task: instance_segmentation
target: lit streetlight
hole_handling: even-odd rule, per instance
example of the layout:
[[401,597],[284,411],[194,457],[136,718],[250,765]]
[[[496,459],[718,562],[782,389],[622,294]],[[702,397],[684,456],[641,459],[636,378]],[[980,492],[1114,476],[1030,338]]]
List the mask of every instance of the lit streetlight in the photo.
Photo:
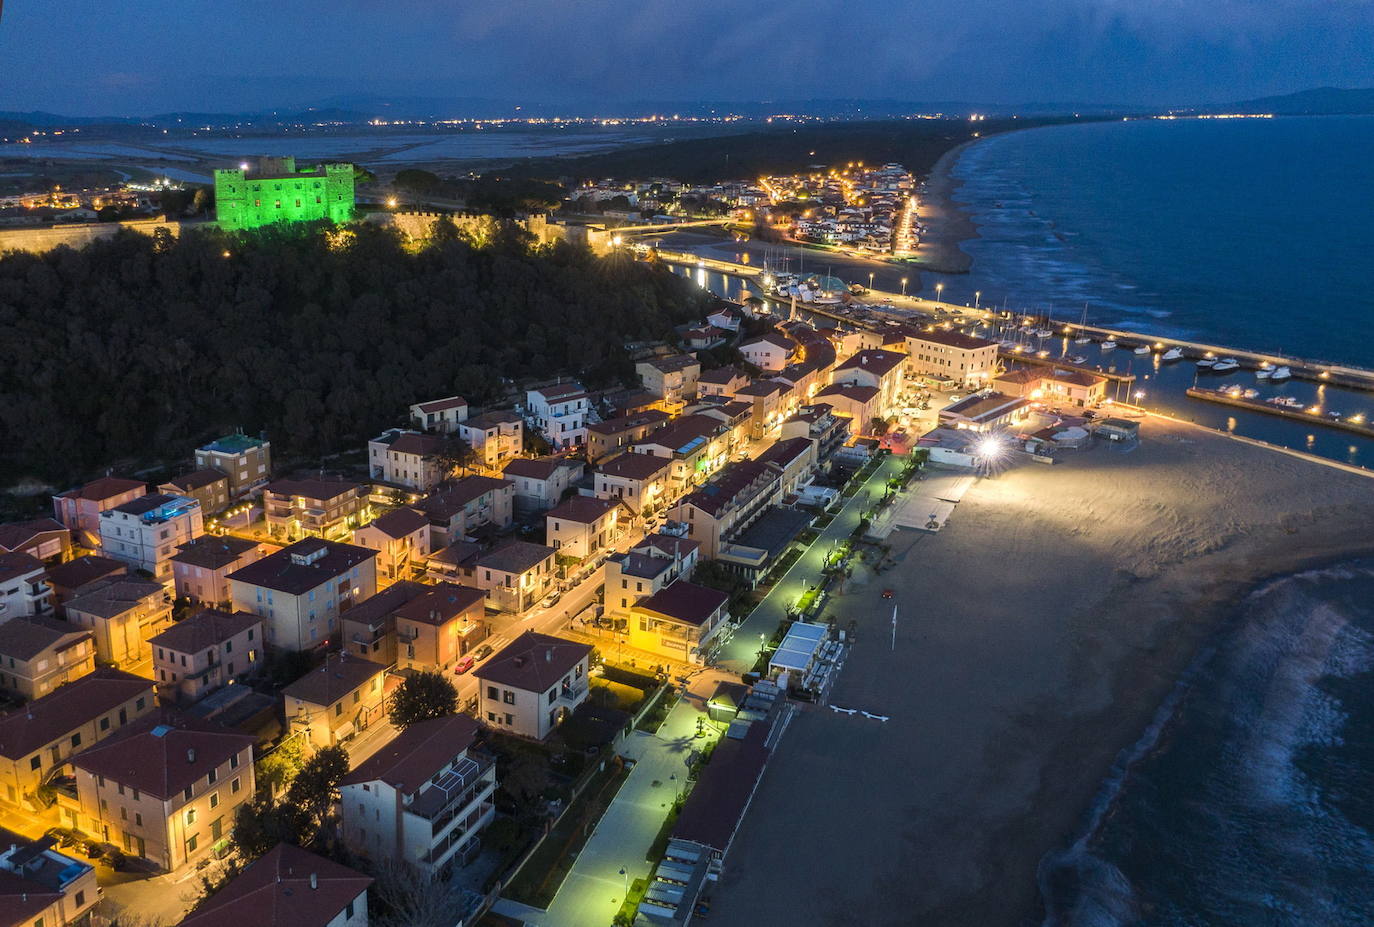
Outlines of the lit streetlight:
[[975,309],[979,308],[979,304],[981,296],[981,291],[975,291]]
[[628,892],[629,882],[627,869],[621,866],[619,872],[624,878],[624,892],[625,890],[624,898],[628,900]]
[[901,295],[904,296],[906,295],[906,289],[908,281],[908,278],[904,277],[901,280]]
[[944,283],[937,283],[935,287],[936,299],[937,303],[942,300],[942,292],[944,287]]
[[871,271],[869,275],[870,281],[869,289],[871,290],[873,288],[875,273]]

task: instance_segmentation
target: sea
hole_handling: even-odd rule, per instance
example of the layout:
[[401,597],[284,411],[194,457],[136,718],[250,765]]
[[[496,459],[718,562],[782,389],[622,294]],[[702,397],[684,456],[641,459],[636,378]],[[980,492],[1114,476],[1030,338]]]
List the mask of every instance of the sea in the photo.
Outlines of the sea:
[[[995,136],[966,149],[953,171],[963,183],[957,194],[978,226],[980,237],[963,245],[975,261],[969,276],[923,276],[927,292],[943,281],[945,298],[1029,310],[1070,322],[1090,323],[1374,368],[1374,118],[1325,117],[1252,120],[1155,120],[1071,125]],[[1045,858],[1039,876],[1047,926],[1102,927],[1109,925],[1369,925],[1374,915],[1374,561],[1355,561],[1272,580],[1236,603],[1231,620],[1198,657],[1137,741],[1121,753],[1072,843]],[[1143,358],[1136,385],[1169,412],[1362,466],[1374,466],[1374,444],[1261,416],[1234,418],[1177,395],[1194,372]],[[1282,387],[1350,412],[1374,409],[1374,396],[1305,384]],[[1077,346],[1046,345],[1056,350],[1093,351],[1093,363],[1133,363]],[[1235,382],[1255,386],[1251,373]]]

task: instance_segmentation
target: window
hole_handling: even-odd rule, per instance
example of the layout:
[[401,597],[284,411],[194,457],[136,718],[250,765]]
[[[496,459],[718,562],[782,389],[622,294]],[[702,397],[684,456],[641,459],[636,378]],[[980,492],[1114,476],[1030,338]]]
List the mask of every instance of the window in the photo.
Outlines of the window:
[[487,686],[487,698],[494,700],[498,699],[499,697],[497,688],[493,686]]
[[341,716],[343,708],[342,702],[335,704],[335,711],[336,717]]
[[207,785],[213,785],[217,780],[217,770],[211,769],[207,776]]
[[143,823],[141,813],[135,812],[135,825],[141,827]]
[[80,746],[82,740],[80,732],[76,732],[71,737],[71,745],[74,749]]
[[41,755],[36,755],[31,758],[30,765],[30,769],[35,771],[41,769]]
[[125,787],[122,783],[117,785],[117,793],[121,796],[125,796]]
[[217,808],[219,803],[218,794],[219,793],[215,792],[210,794],[209,807],[213,809]]
[[510,690],[503,690],[503,702],[507,704],[515,704],[515,692]]
[[345,915],[346,919],[351,920],[354,916],[354,909],[355,901],[349,901],[345,907]]
[[144,709],[146,702],[146,697],[139,697],[136,701],[135,706],[137,710],[141,711]]
[[231,794],[237,794],[241,788],[241,783],[240,778],[236,777],[231,781]]
[[186,822],[187,826],[193,825],[196,820],[196,809],[192,808],[186,811]]
[[84,891],[77,891],[74,896],[75,903],[78,908],[82,907],[84,904]]
[[557,692],[556,688],[550,690],[547,694],[547,700],[548,704],[553,704],[556,699]]
[[195,852],[198,842],[198,835],[193,834],[187,838],[186,845],[187,854]]
[[183,791],[184,800],[189,802],[192,798],[193,792],[193,787],[188,787]]
[[238,754],[234,754],[230,756],[229,764],[231,769],[237,769],[239,765],[239,758]]
[[487,720],[492,723],[496,723],[497,719],[495,713],[488,711],[487,714]]
[[505,713],[505,724],[508,726],[513,726],[513,715],[509,713]]

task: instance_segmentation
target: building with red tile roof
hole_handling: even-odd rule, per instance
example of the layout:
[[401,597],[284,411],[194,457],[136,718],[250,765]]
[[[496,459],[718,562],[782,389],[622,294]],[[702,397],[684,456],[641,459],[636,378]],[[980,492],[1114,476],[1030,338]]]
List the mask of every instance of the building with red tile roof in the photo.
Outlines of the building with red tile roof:
[[586,699],[588,688],[587,678],[591,649],[589,645],[530,631],[523,634],[487,660],[474,674],[479,680],[479,716],[498,729],[542,740],[570,713]]
[[367,923],[367,897],[372,878],[294,845],[282,843],[266,853],[202,902],[180,922],[180,927],[364,927]]

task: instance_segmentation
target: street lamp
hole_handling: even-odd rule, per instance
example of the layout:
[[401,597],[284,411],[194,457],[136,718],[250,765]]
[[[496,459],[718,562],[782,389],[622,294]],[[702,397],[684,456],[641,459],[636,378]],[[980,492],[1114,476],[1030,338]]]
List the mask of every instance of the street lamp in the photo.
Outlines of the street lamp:
[[975,309],[979,308],[979,303],[981,296],[981,291],[975,291]]
[[908,280],[905,276],[901,280],[901,295],[904,296],[906,295],[906,289]]
[[944,283],[937,283],[935,287],[936,299],[937,303],[941,301],[942,297],[942,292],[944,287]]
[[619,872],[624,878],[624,898],[628,900],[628,886],[629,888],[628,874],[626,868],[621,867]]
[[871,271],[869,275],[870,281],[869,289],[871,290],[873,288],[875,273]]

